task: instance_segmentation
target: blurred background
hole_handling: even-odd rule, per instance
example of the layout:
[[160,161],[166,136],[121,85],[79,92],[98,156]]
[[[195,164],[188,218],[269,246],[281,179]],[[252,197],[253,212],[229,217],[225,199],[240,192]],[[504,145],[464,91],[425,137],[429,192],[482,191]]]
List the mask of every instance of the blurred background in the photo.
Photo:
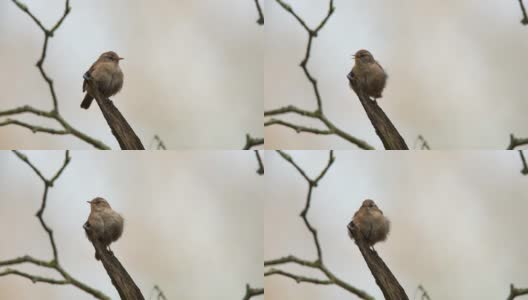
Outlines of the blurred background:
[[[509,142],[509,133],[524,136],[528,135],[526,87],[528,68],[528,27],[520,24],[522,16],[518,1],[497,1],[484,4],[477,0],[420,1],[416,0],[392,1],[356,1],[336,0],[334,14],[313,41],[311,58],[307,67],[318,82],[325,113],[338,127],[378,148],[382,145],[355,94],[349,87],[345,76],[353,66],[351,55],[360,49],[369,49],[390,76],[383,97],[378,102],[411,148],[419,134],[424,135],[433,149],[505,149]],[[317,107],[312,87],[299,65],[305,54],[308,35],[296,20],[274,1],[265,1],[266,27],[264,64],[265,84],[265,110],[292,104],[312,111]],[[270,149],[355,149],[356,147],[336,136],[323,136],[303,133],[297,134],[289,128],[273,125],[265,129],[266,147]],[[289,5],[313,28],[327,15],[328,1],[288,0]],[[324,129],[320,123],[295,116],[287,116],[284,120]]]
[[[263,54],[263,27],[256,24],[258,15],[253,1],[180,0],[176,1],[96,1],[71,1],[72,10],[49,43],[44,67],[54,82],[62,115],[77,129],[104,142],[112,148],[119,148],[97,105],[86,111],[79,107],[82,100],[82,76],[103,51],[113,50],[126,59],[120,63],[125,77],[123,91],[111,98],[147,147],[157,133],[169,149],[241,149],[245,142],[245,133],[262,138],[263,76],[262,60]],[[3,92],[0,111],[26,105],[48,110],[52,107],[49,89],[35,65],[41,54],[44,35],[32,19],[10,1],[1,1],[0,6],[0,62],[4,70],[0,75],[0,88]],[[71,136],[51,136],[47,134],[32,134],[29,130],[16,126],[0,127],[0,149],[91,149],[91,146]],[[63,14],[65,0],[36,1],[25,0],[26,7],[50,29]],[[56,123],[31,116],[15,116],[19,120],[58,128]]]
[[[525,215],[528,208],[527,177],[520,174],[521,162],[517,152],[372,152],[337,151],[335,163],[313,192],[309,219],[318,232],[326,265],[339,278],[379,299],[383,297],[357,247],[347,234],[346,226],[364,199],[373,198],[393,224],[387,241],[376,245],[376,250],[400,282],[410,299],[419,299],[413,297],[419,284],[423,285],[433,299],[505,299],[509,293],[511,283],[524,288],[528,283],[526,268],[526,250],[528,243],[525,233],[528,223]],[[265,207],[264,258],[268,260],[292,254],[311,261],[317,256],[312,237],[299,215],[305,204],[308,185],[298,172],[276,153],[267,153],[265,158],[266,170],[266,203]],[[303,283],[299,284],[289,278],[274,275],[265,278],[266,299],[280,300],[291,299],[357,299],[353,295],[336,286],[326,286]],[[294,160],[312,177],[316,177],[328,162],[328,151],[289,151]],[[297,274],[327,279],[318,272],[291,265],[279,267]]]
[[[125,217],[124,235],[111,247],[148,300],[154,285],[158,285],[169,299],[242,299],[247,282],[253,287],[262,287],[263,234],[262,229],[263,178],[256,174],[257,163],[253,151],[223,152],[104,152],[97,153],[73,151],[71,162],[49,193],[44,218],[49,226],[53,229],[62,265],[75,278],[105,293],[113,299],[120,299],[102,265],[94,259],[94,248],[86,238],[82,226],[88,216],[90,208],[86,201],[98,196],[106,198],[114,209]],[[52,255],[48,237],[35,215],[41,204],[43,185],[34,172],[11,152],[1,151],[0,156],[0,188],[2,195],[0,202],[1,237],[0,260],[7,260],[27,254],[42,259],[50,259]],[[41,283],[34,284],[29,280],[16,275],[0,277],[0,299],[94,299],[90,295],[72,286],[60,286]],[[47,177],[53,176],[62,163],[65,153],[61,151],[42,152],[25,151],[29,158]],[[13,268],[39,275],[60,278],[56,273],[31,265],[13,266]]]

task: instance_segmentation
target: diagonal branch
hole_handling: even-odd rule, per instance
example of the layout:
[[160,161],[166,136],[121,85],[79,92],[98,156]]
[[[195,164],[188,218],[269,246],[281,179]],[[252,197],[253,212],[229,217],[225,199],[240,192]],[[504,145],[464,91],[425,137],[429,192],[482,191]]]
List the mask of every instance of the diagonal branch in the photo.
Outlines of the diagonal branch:
[[526,25],[528,25],[528,15],[527,15],[525,7],[523,3],[523,0],[519,0],[519,2],[521,10],[523,17],[521,20],[521,24]]
[[258,150],[254,150],[258,164],[259,167],[256,172],[260,175],[264,175],[264,167],[260,154]]
[[263,276],[280,275],[290,278],[294,280],[298,283],[304,282],[323,285],[330,285],[334,284],[334,282],[329,280],[325,280],[314,278],[312,278],[300,275],[296,275],[285,271],[273,268],[269,269]]
[[523,167],[521,170],[521,174],[526,175],[528,175],[528,166],[527,161],[522,150],[519,150],[519,152],[521,160]]
[[116,108],[111,100],[104,97],[99,91],[93,79],[89,78],[85,78],[88,85],[88,89],[93,97],[95,98],[97,103],[101,110],[106,121],[110,128],[112,133],[123,150],[145,150],[145,149],[141,141],[127,121],[122,115],[118,109]]
[[520,296],[524,295],[528,295],[528,288],[515,288],[513,284],[511,284],[510,287],[510,293],[508,297],[507,296],[507,300],[512,300],[517,297]]
[[396,278],[380,257],[378,255],[376,251],[372,250],[361,234],[357,230],[357,228],[352,221],[347,226],[349,233],[354,239],[374,278],[375,278],[377,284],[383,292],[385,300],[408,300],[408,297]]
[[367,115],[377,134],[381,140],[386,150],[409,150],[409,149],[401,135],[391,121],[384,112],[378,105],[376,101],[372,101],[359,87],[353,73],[351,71],[347,76],[347,77],[352,88],[357,95]]
[[52,284],[61,285],[69,284],[69,282],[65,280],[58,280],[46,277],[39,276],[37,275],[33,275],[13,269],[7,268],[4,272],[0,272],[0,278],[1,276],[10,275],[16,275],[29,279],[34,283],[40,282]]
[[258,16],[257,23],[260,25],[264,25],[264,16],[260,5],[258,0],[254,0],[255,2],[256,7],[258,14],[259,18]]
[[97,238],[94,238],[93,233],[87,223],[83,227],[86,233],[94,247],[98,256],[117,291],[122,299],[131,300],[145,300],[140,290],[126,270],[115,256],[110,252],[106,248]]
[[321,135],[330,135],[335,133],[329,130],[324,130],[298,125],[291,123],[278,119],[271,118],[266,122],[265,122],[264,126],[277,125],[281,125],[290,128],[294,130],[298,133],[304,132],[316,134]]

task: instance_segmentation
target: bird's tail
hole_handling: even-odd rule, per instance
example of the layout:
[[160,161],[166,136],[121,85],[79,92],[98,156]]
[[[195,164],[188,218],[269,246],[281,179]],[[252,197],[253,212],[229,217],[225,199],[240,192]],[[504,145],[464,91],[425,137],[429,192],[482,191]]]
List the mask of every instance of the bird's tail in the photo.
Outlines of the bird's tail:
[[88,109],[90,106],[94,98],[87,93],[83,100],[81,104],[81,108],[86,109]]

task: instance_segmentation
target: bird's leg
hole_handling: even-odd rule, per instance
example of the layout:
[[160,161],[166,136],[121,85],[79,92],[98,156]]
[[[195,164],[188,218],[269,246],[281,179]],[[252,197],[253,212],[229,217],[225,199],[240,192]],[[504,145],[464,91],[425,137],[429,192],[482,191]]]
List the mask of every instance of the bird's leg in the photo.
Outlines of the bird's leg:
[[[367,235],[366,239],[368,242],[370,244],[370,238],[372,231],[372,224],[369,224],[369,228],[368,237]],[[370,245],[370,249],[371,247],[373,250],[373,245]]]

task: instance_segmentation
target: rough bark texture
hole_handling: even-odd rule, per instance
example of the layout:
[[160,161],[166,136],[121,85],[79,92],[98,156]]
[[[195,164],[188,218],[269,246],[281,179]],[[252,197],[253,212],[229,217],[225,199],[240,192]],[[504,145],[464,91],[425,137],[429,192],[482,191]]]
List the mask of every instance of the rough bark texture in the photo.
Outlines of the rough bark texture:
[[122,150],[146,150],[140,140],[127,121],[113,104],[111,100],[103,97],[95,87],[92,80],[87,80],[89,87],[90,85],[90,90],[102,112],[113,134],[117,140]]
[[86,224],[83,226],[86,233],[93,245],[95,250],[98,254],[99,257],[113,284],[117,290],[122,300],[145,300],[140,290],[133,280],[119,261],[111,252],[107,251],[103,245],[96,239],[93,239],[91,234],[90,227]]
[[409,299],[404,290],[390,270],[379,256],[376,251],[371,250],[369,245],[368,245],[351,221],[348,226],[348,230],[354,239],[372,274],[377,284],[382,291],[386,300],[407,300]]
[[386,115],[382,109],[378,106],[377,102],[371,100],[364,92],[359,89],[352,72],[350,72],[347,77],[351,87],[357,95],[369,118],[384,146],[388,150],[407,150],[409,149],[404,140],[391,121]]

